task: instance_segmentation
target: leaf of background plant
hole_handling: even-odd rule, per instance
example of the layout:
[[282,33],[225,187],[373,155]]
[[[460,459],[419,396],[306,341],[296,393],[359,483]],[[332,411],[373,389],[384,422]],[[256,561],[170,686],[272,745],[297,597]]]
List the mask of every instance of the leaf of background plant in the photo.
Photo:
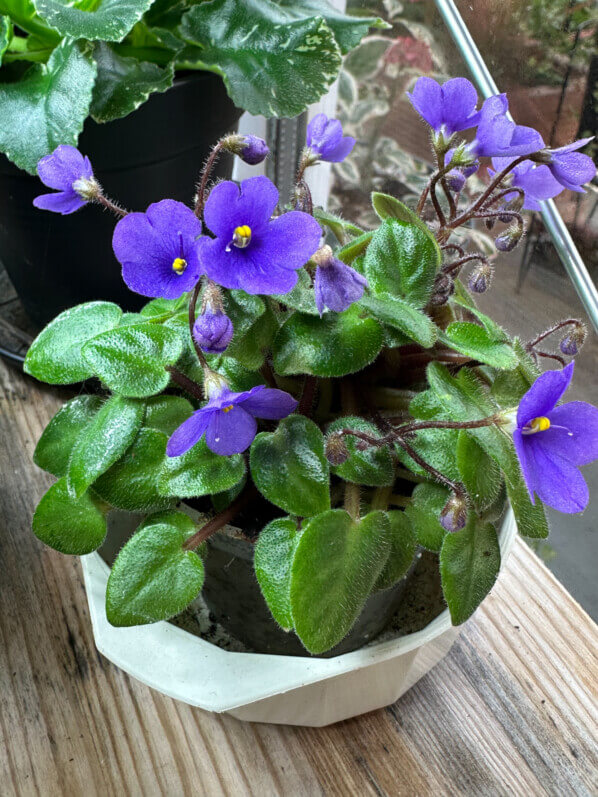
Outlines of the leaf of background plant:
[[308,517],[324,511],[330,507],[329,482],[329,466],[324,453],[324,438],[318,426],[312,421],[301,415],[291,415],[280,422],[274,433],[264,432],[257,435],[250,449],[250,468],[254,483],[266,499],[293,515]]
[[146,416],[144,424],[146,426],[160,431],[169,436],[186,420],[189,418],[193,411],[193,407],[189,401],[182,397],[166,395],[150,397],[146,402]]
[[81,395],[72,399],[62,406],[47,425],[38,442],[32,458],[37,466],[59,477],[65,476],[71,453],[77,439],[85,427],[89,424],[103,404],[103,400],[99,396]]
[[390,549],[386,563],[376,582],[375,589],[380,590],[386,589],[394,585],[407,573],[415,557],[417,539],[415,531],[409,517],[404,511],[393,510],[385,512],[390,525]]
[[341,53],[333,33],[320,16],[289,22],[288,14],[276,3],[265,0],[246,0],[241,4],[234,0],[212,0],[192,7],[183,17],[179,30],[187,42],[200,47],[200,64],[222,76],[234,104],[254,114],[261,114],[267,117],[293,117],[322,96],[337,76],[341,65]]
[[79,498],[95,480],[120,458],[133,441],[142,424],[145,413],[145,403],[130,400],[117,396],[113,396],[105,402],[77,438],[70,457],[67,470],[67,484],[69,492],[74,498]]
[[466,322],[455,322],[448,325],[446,331],[439,334],[440,339],[451,348],[465,355],[502,370],[509,370],[515,368],[518,362],[517,358],[510,343],[496,340],[487,330],[477,324]]
[[456,450],[456,458],[460,476],[458,480],[462,481],[477,511],[481,512],[491,506],[499,494],[503,481],[501,471],[494,459],[490,457],[473,437],[462,430],[458,435]]
[[399,220],[407,224],[414,225],[421,229],[429,239],[434,248],[436,253],[437,265],[439,265],[442,259],[442,254],[439,246],[431,230],[419,216],[401,201],[390,195],[378,192],[372,192],[371,198],[374,210],[380,219],[383,221],[388,218]]
[[63,41],[54,50],[46,64],[37,64],[31,67],[23,78],[17,82],[0,84],[0,113],[2,120],[0,127],[0,150],[18,166],[32,174],[36,174],[37,162],[60,144],[76,145],[78,138],[88,114],[97,67],[89,54],[83,53],[76,42]]
[[1,66],[3,57],[12,36],[12,24],[9,17],[1,15],[0,18],[0,66]]
[[57,30],[64,36],[80,39],[120,42],[150,6],[154,0],[96,0],[92,3],[87,3],[86,9],[75,6],[66,0],[32,0],[37,12],[49,25]]
[[96,550],[102,543],[106,534],[106,520],[97,500],[89,492],[76,499],[72,498],[67,491],[66,478],[63,477],[50,487],[39,503],[33,517],[32,526],[35,535],[44,543],[63,554],[84,555]]
[[440,569],[443,592],[449,608],[453,625],[460,625],[470,617],[494,585],[500,569],[501,557],[496,530],[492,524],[480,522],[472,513],[465,528],[457,532],[446,535],[440,554]]
[[382,346],[384,337],[382,327],[373,319],[361,318],[359,308],[353,306],[342,313],[326,312],[322,318],[299,313],[293,315],[280,327],[273,344],[274,368],[281,375],[304,373],[325,377],[338,377],[359,371],[375,359]]
[[261,531],[255,547],[254,556],[255,573],[263,595],[275,621],[286,631],[293,628],[290,598],[291,568],[294,554],[301,536],[296,524],[291,518],[279,518],[270,523]]
[[182,547],[186,536],[176,524],[158,523],[138,530],[121,550],[114,563],[108,581],[106,596],[106,614],[110,623],[118,627],[145,624],[167,619],[182,611],[200,593],[204,579],[204,570],[202,560],[195,552],[185,551]]
[[418,226],[388,217],[375,232],[365,255],[364,272],[368,280],[371,291],[375,294],[389,294],[402,299],[414,307],[421,308],[425,306],[431,295],[438,264],[437,248],[426,233]]
[[412,524],[416,534],[418,543],[426,549],[437,552],[441,549],[444,538],[447,532],[440,523],[440,514],[450,495],[449,490],[439,484],[421,483],[416,486],[412,496],[412,502],[406,507],[405,511]]
[[220,456],[214,453],[208,448],[204,437],[197,444],[180,457],[165,457],[158,485],[159,493],[166,497],[191,498],[221,492],[232,488],[242,479],[245,472],[245,464],[242,455]]
[[[391,454],[388,446],[380,447],[373,446],[361,451],[357,449],[358,438],[347,434],[344,438],[350,456],[343,464],[330,467],[333,473],[346,481],[368,486],[385,486],[392,485],[394,481],[394,469]],[[359,417],[347,416],[336,419],[327,429],[328,434],[345,428],[362,432],[379,439],[380,435],[376,425]]]
[[94,57],[98,70],[90,108],[91,115],[96,122],[103,123],[126,116],[137,108],[154,92],[163,92],[172,86],[174,75],[174,67],[172,63],[163,68],[155,64],[132,57],[125,57],[117,54],[111,46],[103,42],[97,42],[94,48]]
[[168,384],[170,378],[165,366],[176,362],[182,353],[183,343],[179,334],[173,330],[160,325],[148,323],[117,328],[98,335],[86,343],[83,349],[83,356],[100,379],[113,391],[127,397],[135,398],[147,396],[161,392]]
[[43,329],[31,345],[25,359],[24,371],[42,381],[52,384],[68,384],[81,381],[94,375],[94,368],[82,357],[82,347],[86,342],[100,333],[117,327],[123,311],[115,304],[99,301],[82,304],[69,309],[60,314]]
[[309,653],[318,654],[328,650],[343,639],[355,623],[387,560],[390,546],[390,528],[386,514],[380,511],[372,512],[360,521],[355,521],[345,510],[335,509],[323,513],[312,519],[305,528],[294,555],[291,574],[291,609],[296,632]]
[[386,292],[375,295],[367,293],[359,300],[359,305],[371,313],[380,321],[398,330],[411,340],[416,342],[425,348],[433,346],[437,338],[437,327],[425,313],[409,304],[401,298],[392,296]]
[[167,508],[174,502],[172,498],[162,496],[158,490],[158,483],[166,458],[167,434],[156,429],[144,427],[139,432],[133,443],[119,460],[94,483],[93,490],[106,502],[116,508],[131,512],[144,512],[155,511]]

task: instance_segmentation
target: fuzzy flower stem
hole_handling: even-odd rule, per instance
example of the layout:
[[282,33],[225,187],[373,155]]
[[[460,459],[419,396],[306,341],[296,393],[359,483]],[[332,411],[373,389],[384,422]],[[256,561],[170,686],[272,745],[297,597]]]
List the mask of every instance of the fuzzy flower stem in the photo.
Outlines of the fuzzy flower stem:
[[540,357],[557,361],[562,367],[566,367],[566,362],[563,357],[559,355],[551,353],[540,351],[536,351],[535,354]]
[[196,320],[196,307],[201,287],[201,279],[196,285],[191,296],[189,304],[189,315],[188,313],[190,335],[199,361],[203,369],[205,369],[209,367],[203,352],[196,341],[193,333]]
[[451,421],[428,421],[404,423],[399,426],[395,429],[395,433],[400,435],[419,431],[425,429],[430,429],[434,428],[443,429],[467,429],[480,428],[493,425],[496,421],[496,416],[489,416],[489,417],[473,421],[465,421],[461,422]]
[[257,496],[257,490],[253,484],[248,484],[240,495],[225,509],[213,517],[196,532],[183,543],[183,549],[187,551],[194,550],[203,542],[224,526],[230,522],[251,500]]
[[416,209],[416,215],[421,216],[424,207],[429,193],[430,187],[430,183],[429,181],[421,193]]
[[100,188],[100,191],[93,201],[101,205],[113,213],[120,218],[125,217],[130,212],[122,208],[116,203],[104,195]]
[[465,263],[476,260],[482,261],[486,261],[487,259],[482,253],[475,253],[473,254],[465,255],[458,260],[451,263],[447,264],[442,267],[442,272],[446,274],[451,274],[454,272],[458,272]]
[[445,228],[447,225],[447,221],[443,211],[439,203],[436,193],[436,185],[450,170],[450,164],[449,164],[436,172],[430,179],[430,195],[441,229]]
[[170,374],[173,381],[175,382],[187,392],[195,398],[201,401],[204,399],[203,393],[199,385],[188,378],[188,377],[173,366],[165,366],[165,370]]
[[540,342],[550,335],[569,325],[577,326],[581,325],[578,319],[571,318],[559,322],[543,332],[530,342],[526,344],[526,350],[529,351],[535,347]]
[[197,188],[196,199],[194,208],[194,212],[198,219],[202,219],[206,198],[206,193],[207,185],[213,169],[224,146],[223,142],[221,139],[213,148],[202,170]]
[[397,445],[403,448],[408,455],[437,481],[452,491],[457,497],[465,497],[465,491],[463,485],[452,480],[445,476],[424,460],[407,441],[399,437],[396,440]]
[[448,243],[441,245],[440,249],[446,251],[449,250],[456,251],[460,257],[465,257],[465,250],[460,246],[454,243]]
[[523,199],[525,199],[525,193],[523,189],[519,187],[515,186],[511,186],[511,187],[504,189],[496,194],[486,203],[485,208],[489,208],[494,205],[506,196],[511,194],[516,193]]
[[484,219],[499,218],[503,220],[507,217],[516,221],[519,226],[524,227],[524,221],[523,217],[519,212],[511,210],[489,211],[482,209],[482,211],[478,213],[474,213],[471,218],[478,219]]

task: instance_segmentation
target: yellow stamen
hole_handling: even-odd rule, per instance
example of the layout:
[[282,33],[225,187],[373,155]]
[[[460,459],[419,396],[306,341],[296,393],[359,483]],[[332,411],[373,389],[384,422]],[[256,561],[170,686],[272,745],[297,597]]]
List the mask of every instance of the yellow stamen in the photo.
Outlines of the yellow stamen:
[[551,426],[549,418],[544,416],[540,416],[533,419],[526,425],[525,429],[526,433],[531,434],[548,430]]
[[187,266],[187,261],[182,258],[178,257],[173,260],[172,267],[173,271],[180,276],[185,270]]
[[251,228],[247,225],[242,225],[236,227],[233,234],[232,244],[239,248],[244,248],[248,246],[251,240]]
[[223,412],[227,413],[233,409],[234,405],[232,404],[228,406],[223,408],[222,409]]

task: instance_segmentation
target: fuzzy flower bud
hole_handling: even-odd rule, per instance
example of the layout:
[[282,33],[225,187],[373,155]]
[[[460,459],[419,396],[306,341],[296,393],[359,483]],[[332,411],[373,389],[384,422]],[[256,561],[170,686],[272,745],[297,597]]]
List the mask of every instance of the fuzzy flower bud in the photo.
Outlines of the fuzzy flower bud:
[[513,224],[505,231],[498,236],[495,240],[496,249],[502,252],[509,252],[513,250],[519,242],[523,234],[523,227],[519,224]]
[[334,432],[327,437],[325,445],[325,455],[330,464],[336,466],[341,465],[346,462],[350,455],[343,435],[339,432]]
[[229,317],[224,312],[221,291],[215,283],[209,282],[203,295],[201,314],[197,318],[193,328],[193,337],[196,342],[205,353],[212,354],[218,354],[224,352],[230,343],[234,333],[233,325]]
[[269,147],[263,139],[251,134],[243,135],[234,134],[225,137],[222,141],[222,144],[225,149],[241,158],[246,163],[250,165],[256,165],[262,162],[266,158],[269,153]]
[[587,330],[583,324],[579,323],[573,330],[562,338],[559,347],[562,353],[568,356],[575,356],[585,341],[587,334]]
[[313,205],[311,193],[305,181],[302,180],[295,186],[293,198],[293,209],[307,213],[311,215],[313,212]]
[[466,178],[464,174],[461,170],[457,169],[452,169],[446,176],[446,181],[451,191],[455,193],[459,193],[463,188],[466,182]]
[[473,269],[470,274],[468,281],[468,287],[471,292],[480,294],[486,292],[491,283],[492,277],[492,268],[488,263],[484,262]]
[[447,532],[455,532],[461,530],[466,525],[467,517],[467,504],[465,500],[462,496],[456,494],[452,494],[442,510],[439,519],[442,526]]

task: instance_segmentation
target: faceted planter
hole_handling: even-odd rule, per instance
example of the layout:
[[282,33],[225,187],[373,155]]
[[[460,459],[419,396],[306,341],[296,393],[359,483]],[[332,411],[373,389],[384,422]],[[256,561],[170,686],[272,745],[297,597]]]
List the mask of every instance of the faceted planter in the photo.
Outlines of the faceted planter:
[[[244,652],[241,644],[230,639],[225,642],[210,628],[214,643],[170,622],[163,622],[131,628],[115,628],[108,623],[105,613],[105,596],[109,567],[97,552],[81,558],[96,646],[103,655],[133,677],[169,696],[206,710],[228,714],[243,720],[307,726],[323,726],[392,704],[446,655],[459,633],[459,628],[453,627],[446,609],[420,630],[403,635],[391,628],[360,649],[327,658],[293,655],[275,655]],[[499,535],[503,569],[517,532],[513,516],[509,510]],[[111,531],[102,553],[109,560],[121,546],[128,533],[123,532]],[[410,585],[408,581],[405,597],[407,601]]]

